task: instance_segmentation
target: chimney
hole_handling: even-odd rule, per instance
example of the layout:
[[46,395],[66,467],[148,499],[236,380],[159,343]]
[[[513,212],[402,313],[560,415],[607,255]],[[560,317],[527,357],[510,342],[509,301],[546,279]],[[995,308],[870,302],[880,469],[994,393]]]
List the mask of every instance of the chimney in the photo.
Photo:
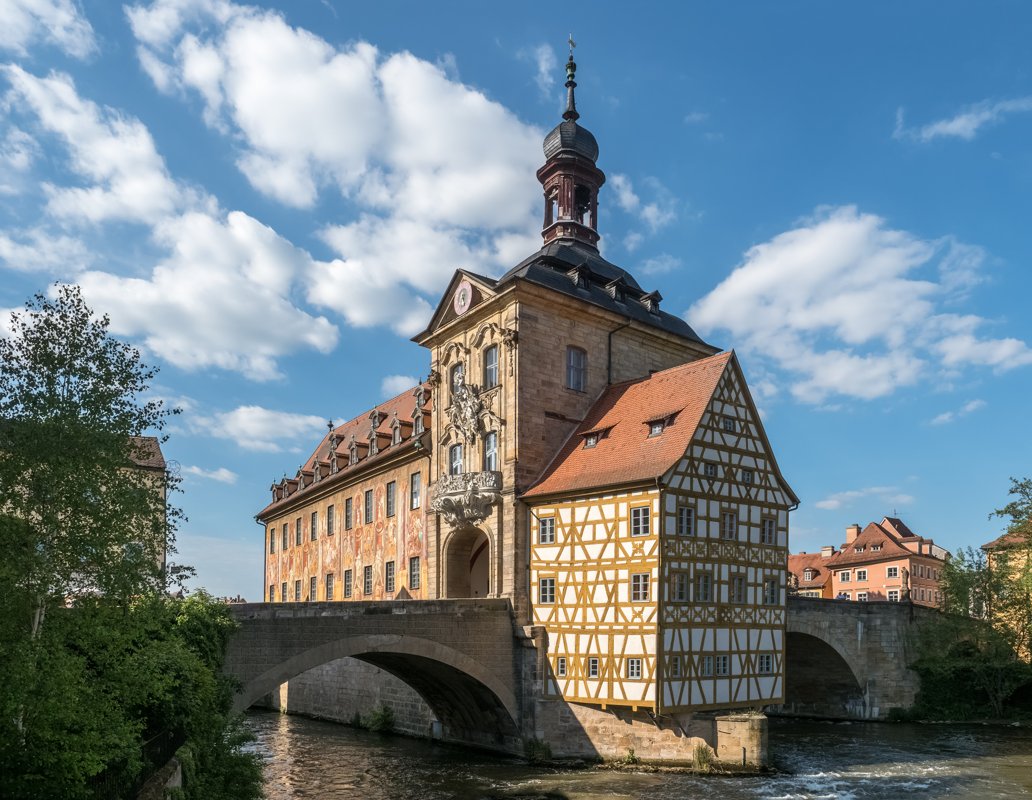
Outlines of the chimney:
[[851,544],[858,536],[861,530],[861,526],[855,523],[846,527],[846,543]]
[[821,554],[822,558],[830,558],[834,553],[834,546],[830,545],[826,546],[822,546],[821,550]]

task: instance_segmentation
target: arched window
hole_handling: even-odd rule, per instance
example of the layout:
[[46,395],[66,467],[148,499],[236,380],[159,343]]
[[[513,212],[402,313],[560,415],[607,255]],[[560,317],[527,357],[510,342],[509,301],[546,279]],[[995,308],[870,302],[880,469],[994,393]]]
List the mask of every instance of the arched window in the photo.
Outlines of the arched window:
[[587,387],[587,353],[583,349],[568,345],[566,363],[566,387],[575,391],[584,392]]
[[497,432],[490,432],[484,435],[483,454],[483,471],[497,471],[498,467],[497,440]]
[[482,387],[484,390],[493,388],[498,385],[498,349],[497,345],[492,345],[484,350],[483,355],[483,378]]
[[449,475],[458,475],[463,473],[463,448],[462,444],[454,444],[449,449]]
[[464,364],[460,362],[452,366],[450,373],[450,389],[453,395],[460,384],[464,383]]

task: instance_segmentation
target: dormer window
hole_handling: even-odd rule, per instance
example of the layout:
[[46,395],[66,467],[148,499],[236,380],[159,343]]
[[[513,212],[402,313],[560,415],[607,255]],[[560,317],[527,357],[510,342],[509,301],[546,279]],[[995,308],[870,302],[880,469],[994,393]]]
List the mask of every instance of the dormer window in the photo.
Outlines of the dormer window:
[[596,432],[587,434],[585,437],[584,444],[585,449],[593,448],[597,445],[599,438],[599,434]]
[[864,552],[865,548],[864,546],[855,546],[854,548],[854,552],[859,553],[860,553]]
[[871,546],[872,553],[873,552],[879,551],[883,548],[881,544],[875,544]]
[[660,301],[663,299],[661,295],[657,290],[650,293],[642,295],[641,299],[641,303],[651,314],[659,314],[660,308]]
[[665,420],[657,420],[649,423],[649,437],[653,437],[661,435],[665,428]]
[[400,425],[395,425],[392,432],[392,444],[398,444],[401,442],[402,438]]
[[803,575],[804,581],[811,581],[815,578],[815,573],[813,569],[809,569],[804,570],[804,574]]

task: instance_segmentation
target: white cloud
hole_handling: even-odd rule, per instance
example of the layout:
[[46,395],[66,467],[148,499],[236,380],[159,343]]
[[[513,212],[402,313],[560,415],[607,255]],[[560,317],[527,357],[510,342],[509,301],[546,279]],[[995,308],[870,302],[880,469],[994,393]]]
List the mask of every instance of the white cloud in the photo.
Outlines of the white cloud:
[[238,475],[225,467],[220,467],[213,470],[209,470],[196,466],[187,466],[182,469],[182,472],[201,478],[231,485],[237,483]]
[[609,178],[609,184],[617,192],[617,203],[623,211],[638,217],[653,234],[676,219],[675,204],[673,196],[660,182],[653,178],[646,179],[645,183],[658,198],[652,202],[645,203],[635,191],[631,181],[626,175],[615,174]]
[[326,429],[328,421],[318,416],[271,410],[253,404],[208,416],[198,415],[187,420],[189,429],[194,432],[232,441],[245,450],[265,452],[280,452],[294,447],[298,441],[305,441],[310,437],[314,444]]
[[674,271],[679,268],[682,264],[681,260],[667,253],[664,253],[657,256],[644,260],[640,265],[639,270],[641,274],[650,276],[664,274]]
[[533,63],[536,67],[535,80],[543,98],[552,99],[556,84],[556,79],[559,72],[556,54],[552,47],[546,44],[540,44],[533,48],[520,50],[517,55],[522,60]]
[[73,0],[5,0],[0,6],[0,49],[10,50],[20,55],[25,55],[29,46],[41,41],[55,45],[71,56],[81,59],[85,58],[97,50],[93,29]]
[[710,116],[708,112],[694,111],[685,115],[684,120],[685,124],[690,125],[698,125],[708,121]]
[[39,152],[39,146],[29,134],[17,127],[10,126],[0,144],[0,195],[18,195],[28,186],[27,175]]
[[340,312],[351,325],[388,325],[403,335],[418,332],[430,314],[427,297],[437,296],[457,266],[495,274],[538,247],[540,188],[531,177],[541,160],[541,131],[519,121],[508,109],[454,79],[454,68],[434,64],[404,52],[386,56],[365,41],[336,46],[307,31],[289,26],[279,14],[248,6],[216,1],[209,12],[192,0],[161,0],[128,10],[145,68],[160,88],[199,94],[207,123],[230,137],[239,149],[238,167],[257,190],[291,207],[309,207],[326,191],[342,192],[357,207],[359,220],[324,230],[321,235],[341,257],[333,262],[315,264],[308,285],[308,301]]
[[86,267],[92,260],[92,255],[80,240],[61,234],[56,234],[42,228],[35,228],[20,232],[14,236],[0,231],[0,260],[6,267],[20,271],[77,271]]
[[980,399],[976,399],[966,403],[960,408],[954,411],[943,412],[935,417],[930,421],[930,425],[941,425],[950,423],[973,412],[985,407],[986,402]]
[[396,375],[385,376],[381,382],[381,395],[385,398],[391,398],[409,390],[413,390],[419,384],[419,380],[415,377],[407,375]]
[[125,116],[112,109],[103,109],[79,96],[71,77],[63,73],[52,73],[44,78],[37,77],[14,65],[7,65],[2,72],[12,85],[12,93],[34,113],[45,130],[63,139],[71,157],[69,166],[78,176],[94,182],[87,187],[61,187],[45,184],[50,212],[60,218],[93,222],[120,220],[153,223],[198,198],[171,179],[147,129],[139,120]]
[[148,350],[185,370],[212,367],[237,371],[254,380],[267,380],[279,377],[277,359],[299,349],[312,349],[326,354],[337,345],[338,329],[324,317],[316,317],[294,306],[289,299],[291,286],[316,267],[310,256],[243,212],[235,211],[220,219],[196,212],[173,218],[155,228],[155,239],[169,249],[170,255],[155,267],[148,278],[124,277],[100,271],[86,272],[77,278],[88,303],[111,314],[113,333],[142,338]]
[[1032,111],[1032,97],[1022,97],[1013,99],[995,102],[985,101],[971,106],[954,116],[932,122],[916,128],[908,128],[904,123],[904,109],[898,108],[893,136],[897,139],[907,139],[925,143],[937,138],[957,138],[967,141],[973,140],[982,128],[1002,122],[1005,117],[1012,114]]
[[856,501],[867,498],[875,498],[882,506],[902,506],[911,504],[915,499],[911,496],[901,492],[898,488],[890,486],[878,486],[855,490],[849,490],[833,494],[815,503],[815,507],[824,510],[838,510],[845,508],[852,507]]
[[[819,210],[814,218],[747,251],[744,261],[710,293],[693,305],[686,316],[696,329],[706,333],[722,329],[730,331],[738,349],[753,352],[796,377],[792,395],[805,402],[820,403],[835,395],[868,399],[889,395],[901,386],[912,385],[934,369],[949,371],[972,365],[990,366],[999,372],[1032,362],[1032,352],[1021,340],[980,338],[976,330],[987,323],[977,316],[943,313],[940,306],[954,301],[977,280],[984,253],[948,238],[929,242],[904,231],[889,229],[882,218],[848,207]],[[937,282],[934,264],[941,266]]]

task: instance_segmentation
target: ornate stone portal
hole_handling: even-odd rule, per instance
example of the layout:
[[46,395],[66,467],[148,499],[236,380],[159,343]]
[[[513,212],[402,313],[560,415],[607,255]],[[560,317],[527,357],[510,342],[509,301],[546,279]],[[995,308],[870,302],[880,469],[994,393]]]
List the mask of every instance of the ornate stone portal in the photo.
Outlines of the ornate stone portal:
[[441,477],[434,488],[434,496],[431,502],[431,510],[443,515],[450,526],[458,528],[475,525],[485,519],[490,512],[490,507],[499,499],[502,479],[501,471],[482,471]]

